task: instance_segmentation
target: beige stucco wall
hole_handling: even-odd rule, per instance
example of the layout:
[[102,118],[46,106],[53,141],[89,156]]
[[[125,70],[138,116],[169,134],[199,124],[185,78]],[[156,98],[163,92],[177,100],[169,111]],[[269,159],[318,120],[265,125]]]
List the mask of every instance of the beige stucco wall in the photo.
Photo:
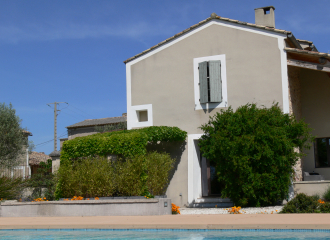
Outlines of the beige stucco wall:
[[304,193],[311,196],[314,195],[318,195],[321,197],[330,186],[330,181],[305,181],[301,182],[294,182],[293,185],[295,194],[302,193]]
[[[132,106],[148,104],[152,104],[153,118],[153,125],[177,126],[191,134],[203,133],[198,127],[207,122],[210,116],[214,115],[220,109],[202,110],[195,110],[194,91],[194,81],[193,58],[204,57],[225,54],[226,59],[228,105],[235,109],[240,106],[252,102],[269,107],[274,102],[278,102],[281,107],[283,106],[281,66],[280,51],[278,45],[278,39],[254,33],[217,25],[212,25],[175,44],[136,63],[131,66],[131,98]],[[182,206],[187,203],[188,181],[188,149],[186,148],[183,153],[167,192],[168,197],[172,198],[174,203]],[[177,197],[182,194],[179,200]]]
[[209,116],[214,114],[218,109],[207,112],[200,110],[195,111],[194,91],[193,58],[226,54],[228,97],[228,104],[234,108],[247,103],[255,102],[261,105],[270,106],[274,100],[282,106],[282,86],[280,54],[278,39],[253,33],[216,25],[211,26],[131,66],[132,105],[152,104],[154,125],[178,126],[189,133],[203,133],[198,127],[207,122]]
[[[330,79],[328,75],[324,72],[302,69],[300,74],[301,84],[301,96],[302,116],[312,129],[312,134],[317,137],[330,137]],[[314,171],[324,175],[326,180],[330,180],[330,168],[315,168],[314,153],[313,146],[310,150],[306,150],[307,156],[303,158],[303,171],[311,172]]]

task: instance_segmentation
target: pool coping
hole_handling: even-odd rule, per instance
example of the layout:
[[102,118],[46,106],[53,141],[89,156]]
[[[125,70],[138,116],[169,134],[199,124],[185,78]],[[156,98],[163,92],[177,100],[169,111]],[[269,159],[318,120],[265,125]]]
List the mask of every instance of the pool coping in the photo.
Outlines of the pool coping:
[[150,216],[103,216],[81,217],[0,217],[0,229],[65,229],[69,230],[76,229],[156,229],[193,229],[197,230],[210,229],[216,230],[225,229],[305,229],[323,230],[330,229],[330,214],[269,214],[219,215],[172,215]]

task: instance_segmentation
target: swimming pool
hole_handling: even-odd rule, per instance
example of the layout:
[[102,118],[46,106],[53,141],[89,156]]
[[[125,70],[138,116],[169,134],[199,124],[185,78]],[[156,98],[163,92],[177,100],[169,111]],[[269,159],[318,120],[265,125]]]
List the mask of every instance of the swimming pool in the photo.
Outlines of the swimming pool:
[[84,229],[74,230],[54,229],[46,230],[34,229],[32,230],[0,230],[0,239],[49,239],[95,239],[185,239],[201,240],[212,239],[242,239],[246,240],[259,239],[286,239],[290,240],[297,239],[314,239],[321,240],[330,239],[330,230],[271,230],[253,230],[255,229],[247,230],[178,230],[157,230],[151,229],[147,230],[137,229],[132,230],[124,229],[126,230],[98,229]]

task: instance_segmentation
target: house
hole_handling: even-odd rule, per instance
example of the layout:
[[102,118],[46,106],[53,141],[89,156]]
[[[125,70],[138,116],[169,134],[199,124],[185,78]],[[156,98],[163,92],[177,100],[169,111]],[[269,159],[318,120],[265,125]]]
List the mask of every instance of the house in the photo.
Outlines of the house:
[[[31,170],[29,164],[29,153],[27,145],[23,145],[22,147],[23,149],[22,154],[19,155],[18,160],[18,164],[12,168],[6,168],[0,169],[0,176],[4,176],[14,178],[20,177],[25,178],[27,178],[31,176]],[[23,134],[25,138],[24,142],[28,143],[28,137],[33,135],[30,131],[22,130]]]
[[32,176],[37,173],[38,168],[40,168],[40,163],[42,162],[47,163],[47,160],[50,159],[51,159],[51,157],[43,152],[31,152],[29,155],[29,165],[31,170],[30,175]]
[[198,140],[202,134],[200,126],[217,112],[230,106],[234,109],[249,102],[270,107],[273,102],[278,102],[284,113],[291,113],[298,119],[304,118],[313,130],[312,134],[317,136],[315,148],[305,152],[308,155],[295,165],[295,181],[302,181],[302,172],[317,172],[324,175],[325,179],[330,179],[330,126],[329,122],[330,82],[330,54],[318,52],[312,41],[296,39],[292,32],[275,28],[275,8],[270,6],[255,9],[255,23],[248,23],[219,16],[214,13],[208,18],[148,49],[126,60],[127,102],[127,125],[129,129],[151,126],[176,126],[188,132],[188,137],[180,155],[176,168],[166,193],[173,202],[181,206],[193,206],[210,201],[213,203],[226,201],[218,198],[218,190],[213,187],[214,171],[208,160],[202,157],[198,148]]
[[73,139],[76,137],[91,135],[97,133],[98,133],[96,127],[108,126],[112,126],[117,125],[121,123],[125,123],[127,120],[127,114],[123,112],[122,116],[118,117],[112,117],[96,119],[88,119],[74,124],[66,127],[68,130],[68,140]]
[[[127,118],[127,114],[123,113],[121,117],[112,117],[96,119],[87,119],[83,121],[74,124],[66,127],[68,131],[68,138],[60,138],[60,150],[62,148],[64,141],[70,140],[79,137],[86,136],[98,133],[102,130],[107,131],[115,130],[119,130],[126,127]],[[60,151],[54,151],[49,155],[53,161],[52,164],[52,168],[53,172],[57,171],[60,165]]]

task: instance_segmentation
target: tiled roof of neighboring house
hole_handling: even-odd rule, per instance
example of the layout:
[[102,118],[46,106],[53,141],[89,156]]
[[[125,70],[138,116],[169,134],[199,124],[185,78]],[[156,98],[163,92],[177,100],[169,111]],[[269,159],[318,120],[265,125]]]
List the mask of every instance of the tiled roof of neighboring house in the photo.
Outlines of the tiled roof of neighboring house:
[[295,39],[298,40],[296,41],[303,42],[311,44],[314,42],[311,41],[299,39]]
[[41,162],[45,162],[49,159],[51,159],[51,157],[42,152],[31,152],[29,155],[29,164],[32,165],[39,165],[40,163]]
[[27,136],[32,136],[32,133],[28,131],[25,130],[21,131],[25,134],[29,135]]
[[283,49],[287,52],[297,53],[311,56],[324,57],[330,58],[330,54],[326,53],[316,52],[314,51],[304,50],[293,48],[285,48]]
[[196,28],[212,20],[216,19],[240,25],[244,25],[260,29],[267,30],[273,32],[286,34],[290,34],[291,32],[289,31],[277,29],[270,27],[254,24],[231,19],[218,16],[214,13],[212,13],[210,17],[198,23],[167,39],[148,49],[124,61],[124,63],[126,63],[143,55],[158,47],[167,43]]
[[122,122],[126,122],[127,121],[127,117],[126,116],[123,116],[119,117],[115,117],[96,119],[88,119],[83,121],[66,127],[67,128],[74,128],[92,126],[97,126],[110,124]]

